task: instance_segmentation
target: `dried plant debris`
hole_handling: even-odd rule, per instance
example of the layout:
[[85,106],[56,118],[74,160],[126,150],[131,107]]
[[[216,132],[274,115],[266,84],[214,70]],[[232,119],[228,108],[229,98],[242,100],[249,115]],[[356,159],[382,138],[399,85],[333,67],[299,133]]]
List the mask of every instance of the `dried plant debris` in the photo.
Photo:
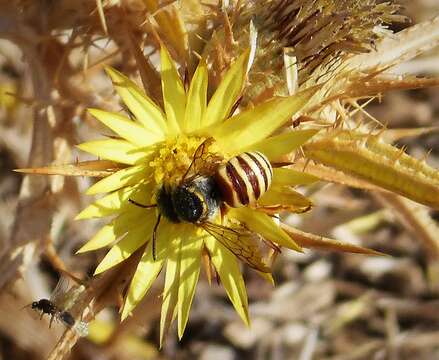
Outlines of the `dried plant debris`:
[[[439,6],[430,2],[335,0],[215,0],[201,1],[123,0],[0,1],[0,242],[0,355],[6,359],[159,358],[284,359],[438,359],[439,245],[437,237],[439,164],[437,135]],[[55,285],[69,273],[73,286]]]

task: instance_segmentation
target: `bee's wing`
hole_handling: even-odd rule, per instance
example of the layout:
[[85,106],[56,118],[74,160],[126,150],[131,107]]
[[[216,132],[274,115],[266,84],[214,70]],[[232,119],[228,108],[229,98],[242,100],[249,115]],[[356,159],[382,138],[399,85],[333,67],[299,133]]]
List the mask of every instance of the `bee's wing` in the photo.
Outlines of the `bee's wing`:
[[221,225],[209,222],[205,222],[200,224],[203,229],[217,240],[241,260],[248,264],[252,268],[265,273],[271,272],[270,267],[265,264],[260,253],[260,251],[254,241],[255,234],[245,229],[237,228],[231,228]]
[[186,172],[182,178],[181,182],[189,181],[189,178],[193,176],[204,175],[212,175],[217,168],[219,163],[223,160],[220,156],[213,154],[209,153],[208,150],[209,146],[214,142],[214,138],[208,138],[199,145],[195,152],[191,163]]

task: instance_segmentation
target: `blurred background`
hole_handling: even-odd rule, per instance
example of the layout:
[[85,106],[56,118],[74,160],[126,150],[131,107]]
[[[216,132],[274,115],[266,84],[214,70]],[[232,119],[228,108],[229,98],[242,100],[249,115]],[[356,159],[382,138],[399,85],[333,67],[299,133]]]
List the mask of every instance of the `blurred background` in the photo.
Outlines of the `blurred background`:
[[[119,324],[116,302],[110,303],[90,325],[90,337],[80,339],[69,355],[71,359],[284,359],[325,359],[330,360],[379,359],[439,359],[439,292],[438,265],[431,259],[417,232],[410,231],[392,212],[391,206],[367,193],[336,185],[327,185],[314,188],[309,195],[317,206],[309,213],[287,219],[294,225],[303,230],[344,241],[361,244],[391,255],[387,257],[371,257],[359,255],[312,251],[299,254],[284,250],[274,267],[275,288],[249,269],[244,270],[249,294],[252,328],[245,328],[219,285],[209,286],[203,277],[198,285],[186,334],[180,343],[172,330],[162,351],[158,350],[161,284],[159,280],[131,319]],[[48,316],[40,321],[39,315],[26,305],[50,295],[58,280],[57,268],[65,268],[81,278],[90,277],[106,250],[74,256],[75,251],[101,227],[99,221],[75,222],[72,218],[93,199],[82,194],[91,182],[86,178],[36,177],[22,185],[23,176],[11,170],[51,160],[42,149],[30,151],[33,137],[43,137],[42,143],[53,147],[53,154],[59,163],[67,163],[77,158],[86,161],[86,156],[77,152],[73,145],[103,135],[102,128],[83,114],[86,107],[111,107],[112,85],[95,62],[118,49],[104,39],[88,49],[88,76],[94,80],[86,83],[63,81],[62,73],[56,73],[63,56],[56,48],[46,49],[45,65],[56,79],[61,108],[50,132],[32,130],[40,115],[33,98],[32,85],[38,84],[39,106],[51,101],[51,91],[41,74],[40,63],[24,60],[23,51],[33,51],[16,45],[25,31],[10,32],[9,22],[13,22],[17,1],[0,1],[0,257],[0,360],[46,359],[65,329],[59,322],[48,328]],[[392,128],[439,126],[439,88],[392,93],[368,106],[369,113]],[[421,158],[430,151],[428,163],[439,169],[439,138],[437,132],[399,142],[413,156]],[[395,26],[395,31],[439,15],[439,2],[435,0],[399,0],[412,23]],[[420,75],[439,75],[439,48],[398,67],[396,71]],[[84,59],[83,47],[69,53],[71,71],[81,73]],[[62,18],[44,19],[45,13],[40,11],[35,22],[56,21],[59,32],[72,27]],[[78,7],[89,5],[87,1],[69,1],[73,14]],[[31,8],[46,2],[21,1]],[[54,192],[50,196],[43,191],[48,187]],[[19,197],[23,205],[16,209]],[[439,213],[433,212],[433,218],[438,219]],[[32,52],[25,55],[32,60]]]

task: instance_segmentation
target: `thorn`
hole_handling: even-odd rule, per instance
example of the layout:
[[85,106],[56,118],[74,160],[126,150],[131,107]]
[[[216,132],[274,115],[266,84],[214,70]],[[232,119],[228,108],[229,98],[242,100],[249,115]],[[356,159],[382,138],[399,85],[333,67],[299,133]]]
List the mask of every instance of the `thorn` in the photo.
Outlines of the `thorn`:
[[102,28],[105,34],[108,35],[108,29],[106,21],[103,7],[102,0],[96,0],[96,4],[100,20]]
[[430,155],[433,150],[434,149],[429,149],[420,160],[420,162],[426,164],[427,162],[428,155],[429,157]]
[[397,154],[395,158],[393,160],[395,164],[401,157],[405,153],[406,147],[407,146],[404,146],[400,149],[399,149]]

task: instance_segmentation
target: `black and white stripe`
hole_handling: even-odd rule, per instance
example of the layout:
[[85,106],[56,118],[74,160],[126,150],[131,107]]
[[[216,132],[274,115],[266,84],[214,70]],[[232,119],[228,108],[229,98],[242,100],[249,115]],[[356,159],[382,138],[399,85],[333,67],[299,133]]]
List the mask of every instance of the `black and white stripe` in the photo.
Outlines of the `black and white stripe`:
[[247,152],[236,156],[231,159],[226,163],[219,167],[215,175],[216,181],[221,193],[223,201],[232,207],[239,207],[254,203],[268,190],[271,184],[273,173],[270,163],[264,155],[258,152]]

